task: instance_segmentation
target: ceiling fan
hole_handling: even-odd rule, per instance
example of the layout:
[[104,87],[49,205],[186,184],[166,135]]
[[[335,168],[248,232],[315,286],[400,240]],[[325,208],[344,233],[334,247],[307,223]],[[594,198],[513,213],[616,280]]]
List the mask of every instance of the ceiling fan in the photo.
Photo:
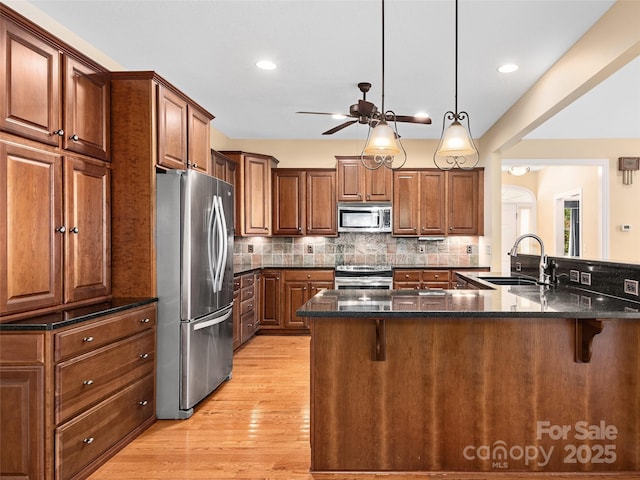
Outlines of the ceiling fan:
[[[308,111],[295,112],[300,114],[337,115],[354,118],[354,120],[349,120],[322,133],[324,135],[329,135],[337,132],[355,123],[366,124],[372,122],[379,123],[381,114],[375,104],[366,100],[366,95],[371,87],[371,83],[366,82],[362,82],[357,85],[364,97],[356,103],[350,106],[348,114],[341,114],[322,112],[306,112]],[[394,121],[403,122],[425,124],[431,124],[431,119],[427,117],[396,115]],[[394,117],[389,117],[386,121],[393,121]]]

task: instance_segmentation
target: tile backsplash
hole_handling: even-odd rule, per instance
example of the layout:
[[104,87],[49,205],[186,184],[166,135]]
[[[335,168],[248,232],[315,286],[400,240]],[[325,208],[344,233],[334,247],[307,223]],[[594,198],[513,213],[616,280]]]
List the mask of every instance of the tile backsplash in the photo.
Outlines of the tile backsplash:
[[236,237],[234,243],[234,265],[246,267],[292,266],[303,267],[331,267],[341,264],[376,264],[422,266],[478,266],[479,258],[479,237],[471,237],[451,236],[439,241],[427,241],[410,238],[393,237],[389,234],[344,233],[337,237]]

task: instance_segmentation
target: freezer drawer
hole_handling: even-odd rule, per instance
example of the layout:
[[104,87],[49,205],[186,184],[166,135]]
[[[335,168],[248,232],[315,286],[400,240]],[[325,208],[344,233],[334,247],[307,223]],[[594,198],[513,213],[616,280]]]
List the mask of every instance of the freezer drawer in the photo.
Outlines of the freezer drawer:
[[181,375],[180,410],[187,410],[191,408],[210,393],[231,376],[233,355],[233,338],[232,313],[231,304],[228,307],[194,321],[181,323]]

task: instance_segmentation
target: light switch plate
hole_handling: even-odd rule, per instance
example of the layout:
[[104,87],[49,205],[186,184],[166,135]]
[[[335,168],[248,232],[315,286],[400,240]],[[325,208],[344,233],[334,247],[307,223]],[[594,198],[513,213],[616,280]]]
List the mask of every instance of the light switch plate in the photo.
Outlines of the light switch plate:
[[581,272],[580,275],[580,283],[584,285],[591,285],[591,274],[587,272]]
[[639,294],[639,282],[636,280],[625,279],[624,282],[624,293],[633,295],[638,296]]
[[579,282],[580,280],[580,272],[576,270],[570,270],[570,281],[575,282]]

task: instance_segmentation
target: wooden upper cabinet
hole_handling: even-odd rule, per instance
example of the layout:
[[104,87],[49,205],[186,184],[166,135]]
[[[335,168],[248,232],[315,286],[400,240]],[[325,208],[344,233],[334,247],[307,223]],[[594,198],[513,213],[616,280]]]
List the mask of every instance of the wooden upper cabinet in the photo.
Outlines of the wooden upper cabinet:
[[420,179],[419,172],[410,170],[398,170],[393,173],[394,186],[393,205],[392,219],[393,217],[393,234],[403,236],[413,236],[418,235],[418,229],[420,220],[419,197],[419,183]]
[[68,229],[65,238],[65,303],[103,296],[110,294],[111,265],[110,198],[110,170],[103,165],[86,162],[75,158],[65,158],[64,168],[65,216]]
[[237,162],[238,167],[236,191],[236,214],[235,223],[237,236],[270,236],[272,231],[272,207],[271,170],[277,166],[278,160],[271,156],[267,155],[237,151],[222,151],[221,153]]
[[448,204],[448,234],[471,235],[482,235],[484,231],[484,192],[483,169],[477,169],[468,171],[448,171],[448,192],[447,196]]
[[300,236],[306,234],[306,213],[305,209],[306,203],[306,173],[302,170],[274,169],[272,177],[273,201],[273,235],[294,236]]
[[217,178],[223,180],[236,187],[237,181],[236,177],[237,173],[237,162],[234,160],[219,152],[212,149],[211,152],[211,163],[210,170],[212,171],[212,175]]
[[273,235],[293,236],[312,235],[333,236],[337,235],[337,223],[335,177],[335,169],[274,169],[272,177],[273,199]]
[[33,140],[104,160],[109,160],[110,140],[110,93],[108,72],[90,61],[74,54],[52,37],[49,41],[45,35],[39,35],[4,16],[0,18],[0,47],[1,53],[0,76],[6,83],[0,94],[1,123],[0,129]]
[[319,169],[317,170],[306,170],[306,235],[337,236],[337,231],[336,178],[336,173],[334,169],[329,170]]
[[188,116],[186,99],[182,98],[166,87],[159,85],[158,90],[157,121],[158,123],[158,164],[170,169],[186,169],[188,160],[187,135],[187,122]]
[[462,235],[482,235],[484,219],[483,212],[484,204],[483,169],[446,171],[434,169],[418,169],[416,170],[398,170],[394,172],[393,234],[399,236]]
[[337,197],[338,201],[370,202],[387,202],[392,200],[392,170],[383,167],[375,170],[367,169],[362,163],[360,157],[347,157],[337,156]]
[[65,78],[64,138],[63,148],[104,160],[109,160],[110,144],[110,90],[108,74],[87,65],[69,56],[65,56]]
[[62,160],[60,156],[0,142],[0,204],[7,206],[0,215],[0,313],[12,313],[59,305],[62,301],[63,273],[62,269],[64,236],[62,184]]
[[0,106],[1,112],[0,129],[40,142],[55,146],[59,144],[59,133],[64,135],[61,117],[61,100],[60,79],[61,53],[59,49],[5,18],[0,16],[0,77],[6,82],[0,92]]
[[203,173],[210,175],[213,173],[210,167],[210,125],[211,119],[207,113],[189,104],[188,109],[188,160],[189,168],[195,169]]

